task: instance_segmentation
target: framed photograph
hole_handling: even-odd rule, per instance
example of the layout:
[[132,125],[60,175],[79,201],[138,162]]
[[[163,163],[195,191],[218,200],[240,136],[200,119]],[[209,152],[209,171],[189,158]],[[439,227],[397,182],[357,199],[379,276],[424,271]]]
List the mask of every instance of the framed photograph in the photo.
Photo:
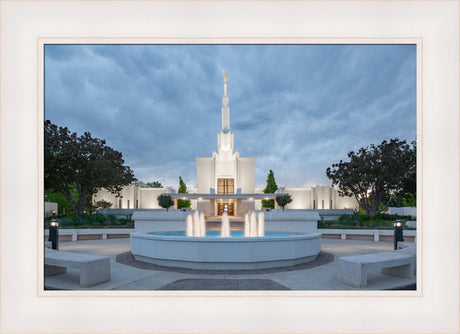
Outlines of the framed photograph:
[[[257,2],[145,1],[33,2],[1,1],[1,208],[0,332],[161,333],[197,332],[260,333],[374,332],[385,333],[459,332],[459,126],[458,64],[459,1],[330,1]],[[405,240],[417,245],[412,254],[392,251],[398,225],[387,231],[361,220],[355,223],[374,232],[360,235],[327,222],[330,215],[358,209],[362,196],[340,197],[349,190],[337,175],[349,151],[381,149],[388,143],[416,153],[417,196],[398,198],[402,201],[416,201],[416,229],[405,230]],[[46,207],[49,197],[57,201],[56,192],[43,192],[61,182],[50,179],[51,159],[61,159],[75,178],[81,171],[70,162],[74,150],[92,146],[101,150],[96,170],[103,170],[100,156],[123,153],[122,162],[109,168],[121,181],[109,191],[98,191],[78,198],[92,176],[81,177],[69,194],[67,210],[89,218],[59,219],[61,243],[53,219],[64,206]],[[371,261],[374,269],[394,275],[391,280],[379,271],[353,281],[350,264]],[[44,139],[64,135],[60,127],[68,127],[66,148]],[[204,242],[205,225],[219,233],[219,242]],[[405,167],[402,156],[391,164],[395,171]],[[89,213],[95,209],[114,210],[111,215]],[[105,225],[116,227],[107,232],[95,231]],[[301,212],[304,222],[299,226],[295,211]],[[275,179],[278,189],[264,191]],[[163,234],[181,229],[183,236]],[[78,225],[90,228],[91,232],[79,232]],[[361,213],[374,216],[371,206]],[[94,208],[95,201],[111,208]],[[230,236],[236,228],[242,236]],[[297,265],[297,270],[278,269]],[[370,248],[374,256],[364,259]],[[295,247],[297,254],[286,257]]]

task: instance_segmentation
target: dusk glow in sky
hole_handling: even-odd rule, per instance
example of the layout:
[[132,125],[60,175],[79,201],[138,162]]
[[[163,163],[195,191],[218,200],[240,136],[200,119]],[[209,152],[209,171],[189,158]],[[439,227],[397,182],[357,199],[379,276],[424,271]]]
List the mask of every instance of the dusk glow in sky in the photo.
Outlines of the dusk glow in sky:
[[80,135],[87,130],[94,137],[105,139],[110,147],[122,152],[126,165],[130,166],[137,178],[146,182],[159,181],[165,186],[177,186],[180,174],[190,188],[196,185],[196,157],[209,157],[217,148],[217,134],[221,129],[221,110],[223,91],[223,67],[228,74],[228,92],[230,108],[230,129],[235,135],[235,147],[242,157],[256,157],[256,187],[264,187],[269,168],[274,171],[278,186],[299,187],[331,184],[325,173],[327,167],[347,157],[349,151],[397,137],[411,142],[416,139],[416,45],[46,45],[45,50],[45,118]]

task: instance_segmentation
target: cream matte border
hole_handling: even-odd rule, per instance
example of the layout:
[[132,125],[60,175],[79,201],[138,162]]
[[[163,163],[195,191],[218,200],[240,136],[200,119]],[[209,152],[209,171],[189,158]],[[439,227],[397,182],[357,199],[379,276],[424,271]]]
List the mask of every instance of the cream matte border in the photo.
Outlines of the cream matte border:
[[[184,21],[184,15],[174,12],[192,3],[137,2],[138,20],[130,19],[130,27],[119,23],[134,12],[123,2],[50,2],[8,2],[1,2],[1,77],[2,103],[0,111],[1,140],[1,264],[0,279],[1,295],[0,332],[83,332],[87,333],[142,332],[252,332],[356,333],[362,332],[399,333],[436,333],[459,332],[458,210],[458,144],[458,2],[396,1],[383,5],[375,1],[327,2],[320,3],[296,1],[287,5],[268,2],[262,10],[259,6],[264,2],[198,3],[201,11],[196,13],[196,20]],[[331,35],[346,42],[347,38],[364,37],[377,42],[372,37],[379,37],[384,44],[392,37],[412,36],[423,38],[423,182],[423,226],[423,295],[417,298],[368,296],[357,298],[299,296],[295,298],[276,296],[241,298],[206,296],[190,298],[147,298],[129,297],[131,293],[124,298],[78,297],[38,297],[36,280],[37,266],[35,252],[37,243],[40,188],[36,186],[38,174],[34,158],[39,157],[37,99],[37,37],[42,36],[111,36],[111,40],[124,36],[158,36],[160,31],[163,38],[183,36],[236,36],[256,36],[250,43],[272,36],[306,36],[328,40]],[[435,211],[442,209],[438,196],[441,189],[449,207],[456,210],[445,210],[443,229],[449,233],[444,239],[434,227],[437,220]],[[210,17],[197,27],[190,25],[204,19],[201,13],[218,14],[217,7],[226,9],[227,16],[216,27]],[[16,248],[8,235],[20,235],[21,250]],[[229,25],[240,18],[241,5],[245,9],[243,18],[250,18],[239,25]],[[441,247],[444,251],[443,262],[449,264],[447,270],[437,262]],[[148,19],[142,13],[153,8],[157,9]],[[405,20],[415,9],[418,13],[409,23]],[[60,320],[52,323],[48,321],[51,313]],[[20,223],[6,225],[5,221],[17,221],[20,214]],[[283,9],[284,18],[278,19],[279,7]],[[419,117],[417,134],[421,134],[422,127]],[[20,195],[22,207],[13,201]],[[104,26],[97,20],[104,13]],[[383,323],[382,318],[397,320]],[[158,18],[162,26],[151,17]],[[355,321],[366,318],[366,322]]]

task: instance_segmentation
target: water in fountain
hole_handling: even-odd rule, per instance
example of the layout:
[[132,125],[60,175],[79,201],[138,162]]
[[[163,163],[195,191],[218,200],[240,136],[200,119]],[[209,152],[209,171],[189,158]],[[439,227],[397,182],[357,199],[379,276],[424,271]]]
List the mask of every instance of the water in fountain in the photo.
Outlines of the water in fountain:
[[186,227],[186,235],[189,237],[193,236],[193,218],[192,214],[188,214],[190,215],[187,215],[187,221],[186,219],[187,224]]
[[201,212],[200,215],[200,236],[203,237],[206,235],[206,223],[205,216],[203,212]]
[[193,236],[195,237],[199,237],[200,235],[200,221],[199,212],[197,211],[194,212],[193,221]]
[[250,219],[248,214],[245,214],[244,219],[244,236],[246,237],[250,237]]
[[221,231],[221,237],[230,237],[230,227],[229,218],[227,212],[224,212],[222,216]]
[[257,235],[257,220],[256,213],[253,211],[250,216],[250,237],[256,237]]
[[265,230],[264,223],[264,214],[263,212],[259,212],[258,217],[258,231],[257,235],[260,237],[263,237],[265,234],[264,228]]

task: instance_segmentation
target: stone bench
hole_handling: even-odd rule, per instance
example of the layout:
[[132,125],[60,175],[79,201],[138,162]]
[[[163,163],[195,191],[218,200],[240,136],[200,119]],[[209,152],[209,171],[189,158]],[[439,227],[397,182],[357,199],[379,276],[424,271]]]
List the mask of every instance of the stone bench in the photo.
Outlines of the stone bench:
[[80,269],[80,287],[90,287],[110,280],[110,258],[105,256],[98,256],[86,254],[52,250],[52,249],[45,248],[44,265],[45,263],[45,275],[53,275],[65,273],[67,267],[78,268]]
[[[414,242],[398,242],[397,245],[397,252],[411,255],[416,256],[416,243]],[[414,270],[414,276],[416,273],[416,263],[415,261]]]
[[410,278],[414,277],[415,267],[415,255],[395,251],[393,252],[382,252],[370,254],[342,257],[338,258],[337,263],[337,277],[339,281],[357,288],[363,288],[367,286],[367,276],[369,270],[378,269],[382,269],[382,273],[395,276]]

